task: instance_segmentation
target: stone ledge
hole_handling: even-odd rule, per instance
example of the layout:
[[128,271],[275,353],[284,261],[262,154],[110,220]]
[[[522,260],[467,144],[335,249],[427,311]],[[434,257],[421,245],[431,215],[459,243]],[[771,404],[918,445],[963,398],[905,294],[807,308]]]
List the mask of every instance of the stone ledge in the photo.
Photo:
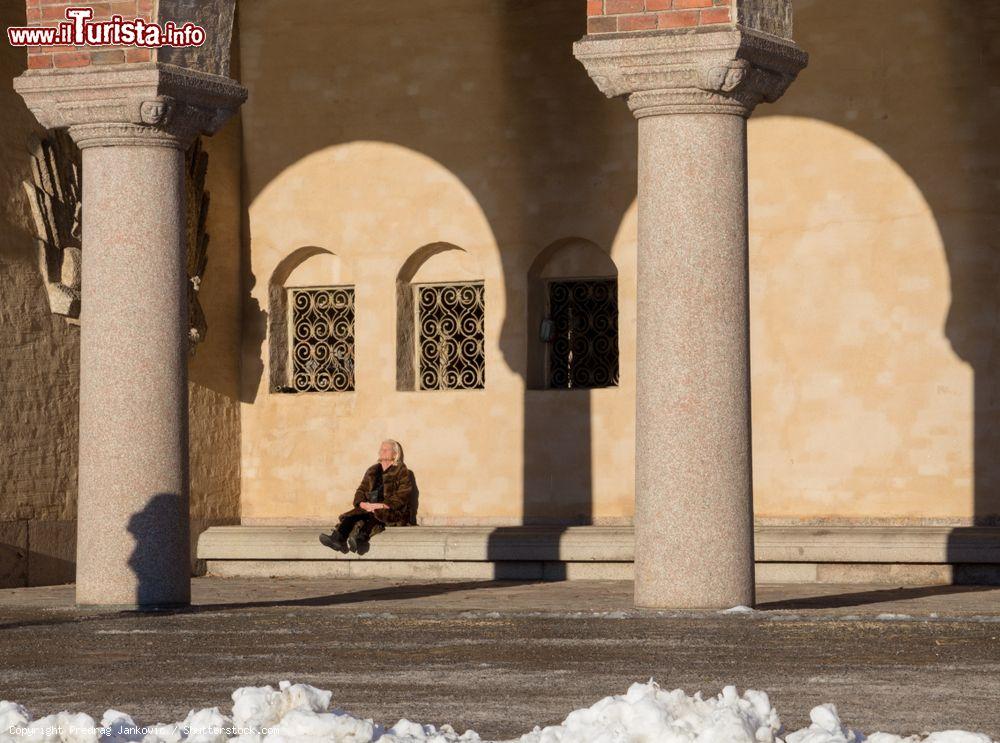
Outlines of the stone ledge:
[[298,578],[350,578],[434,581],[465,580],[487,581],[498,580],[541,581],[586,580],[633,580],[633,563],[611,562],[494,561],[390,560],[366,560],[207,560],[207,575],[217,577]]
[[632,562],[633,538],[631,527],[568,527],[563,529],[550,527],[392,527],[373,538],[371,550],[362,559],[353,554],[344,555],[332,551],[318,542],[318,534],[325,529],[317,526],[227,526],[209,528],[200,537],[197,550],[198,559],[216,560],[225,559],[354,561],[358,560],[489,561],[533,561]]
[[[215,577],[369,579],[436,581],[465,580],[487,581],[498,580],[543,581],[588,580],[634,580],[634,571],[632,562],[479,561],[405,560],[224,560],[207,560],[207,574]],[[830,584],[904,586],[965,585],[1000,585],[1000,564],[959,565],[831,563],[797,563],[757,562],[756,567],[756,584]]]
[[[318,542],[319,526],[214,526],[202,533],[197,546],[197,558],[208,560],[316,560],[329,562],[414,560],[423,561],[618,563],[632,563],[634,556],[633,528],[618,526],[530,527],[393,527],[373,539],[371,550],[363,558],[332,552]],[[755,530],[755,560],[760,563],[963,564],[1000,564],[1000,527],[890,526],[758,526]]]
[[941,564],[976,563],[1000,563],[1000,527],[900,526],[767,526],[755,528],[755,556],[758,561],[777,562]]

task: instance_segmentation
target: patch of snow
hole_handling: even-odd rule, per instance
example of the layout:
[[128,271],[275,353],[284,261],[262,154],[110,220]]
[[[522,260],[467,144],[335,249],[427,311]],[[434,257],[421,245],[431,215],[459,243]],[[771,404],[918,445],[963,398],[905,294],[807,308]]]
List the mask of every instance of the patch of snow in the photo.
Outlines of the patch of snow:
[[664,691],[652,680],[646,684],[634,683],[625,694],[604,698],[589,708],[573,711],[560,726],[538,728],[520,738],[518,743],[610,743],[620,741],[667,741],[677,743],[774,743],[781,726],[777,713],[771,706],[766,692],[747,690],[739,697],[734,686],[726,686],[717,698],[702,699],[700,691],[689,697],[683,690]]
[[[809,727],[788,734],[785,739],[785,743],[861,743],[865,740],[865,736],[853,730],[842,725],[835,705],[828,703],[815,706],[810,713],[811,723]],[[882,743],[892,743],[887,740]]]
[[[232,692],[232,713],[229,717],[215,707],[193,710],[180,722],[141,726],[131,715],[108,708],[98,724],[88,714],[63,711],[34,721],[27,709],[14,702],[0,700],[0,743],[123,743],[127,741],[146,743],[419,743],[484,743],[474,730],[459,734],[450,726],[422,725],[404,718],[389,728],[330,707],[332,692],[283,680],[278,686],[242,687]],[[679,688],[668,692],[652,681],[632,684],[625,694],[606,697],[591,706],[571,712],[560,725],[537,728],[510,743],[756,743],[995,743],[986,735],[958,730],[945,730],[924,735],[903,737],[880,732],[867,736],[843,724],[833,703],[820,704],[810,711],[810,726],[787,734],[766,692],[749,689],[738,695],[735,685],[726,686],[716,697],[703,698],[698,691],[691,697]]]

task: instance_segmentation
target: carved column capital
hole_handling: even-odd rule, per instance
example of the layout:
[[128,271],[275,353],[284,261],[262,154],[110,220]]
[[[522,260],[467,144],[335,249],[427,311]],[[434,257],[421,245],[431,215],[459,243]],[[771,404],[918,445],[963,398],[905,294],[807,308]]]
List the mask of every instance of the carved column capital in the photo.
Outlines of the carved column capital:
[[30,70],[14,80],[15,89],[41,124],[47,128],[67,128],[79,147],[126,145],[163,146],[185,150],[197,135],[214,133],[232,115],[247,96],[247,90],[229,78],[163,63],[151,63],[114,69]]
[[760,101],[773,102],[781,96],[807,62],[809,56],[792,41],[738,27],[700,32],[646,32],[627,35],[587,36],[574,44],[574,55],[585,67],[599,89],[609,97],[625,95],[636,118],[676,113],[720,113],[748,116]]

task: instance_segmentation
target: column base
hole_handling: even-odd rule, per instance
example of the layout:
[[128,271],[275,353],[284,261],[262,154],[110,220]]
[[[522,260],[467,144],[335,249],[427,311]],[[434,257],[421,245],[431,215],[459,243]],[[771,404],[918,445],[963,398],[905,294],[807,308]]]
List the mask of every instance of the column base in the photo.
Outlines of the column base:
[[90,603],[76,601],[75,606],[81,609],[123,612],[129,611],[133,612],[152,613],[164,611],[173,611],[179,609],[189,608],[192,606],[190,602],[180,602],[156,604],[118,603]]

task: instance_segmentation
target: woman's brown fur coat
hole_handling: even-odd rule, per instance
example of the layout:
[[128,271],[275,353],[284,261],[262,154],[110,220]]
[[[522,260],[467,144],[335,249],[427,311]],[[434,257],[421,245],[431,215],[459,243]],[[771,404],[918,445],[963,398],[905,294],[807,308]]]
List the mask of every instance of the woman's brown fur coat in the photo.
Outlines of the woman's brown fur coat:
[[[372,535],[379,533],[389,526],[409,525],[411,521],[411,500],[413,488],[413,477],[404,463],[397,463],[382,472],[383,492],[383,501],[388,507],[369,512],[378,520],[371,531]],[[352,509],[340,515],[339,520],[341,521],[350,516],[370,513],[360,508],[360,504],[367,501],[367,494],[374,489],[376,471],[383,465],[377,462],[367,469],[355,494]]]

